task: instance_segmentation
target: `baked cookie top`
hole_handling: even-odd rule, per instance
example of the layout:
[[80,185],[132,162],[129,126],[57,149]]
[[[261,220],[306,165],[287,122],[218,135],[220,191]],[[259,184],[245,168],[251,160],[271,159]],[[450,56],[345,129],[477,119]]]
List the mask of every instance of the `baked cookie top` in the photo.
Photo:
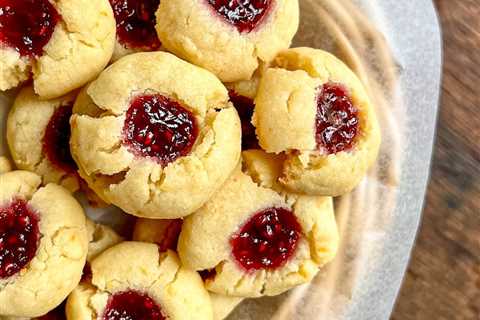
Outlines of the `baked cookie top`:
[[298,29],[299,17],[299,7],[298,0],[229,1],[209,0],[162,0],[157,13],[157,31],[159,37],[166,49],[184,59],[209,70],[215,74],[224,82],[231,82],[250,79],[261,62],[268,62],[273,59],[278,52],[289,47],[292,39]]
[[42,315],[59,305],[80,281],[87,254],[87,234],[83,209],[67,190],[53,183],[41,188],[41,178],[35,174],[24,171],[13,171],[0,175],[0,239],[5,245],[0,248],[0,314],[10,316],[34,317]]
[[125,57],[109,67],[78,96],[71,122],[72,129],[71,152],[79,167],[79,173],[106,202],[113,203],[132,215],[153,218],[176,218],[188,215],[200,207],[222,185],[240,159],[240,121],[237,113],[228,100],[227,90],[214,75],[164,52],[136,53]]
[[71,156],[69,143],[70,137],[70,126],[69,122],[75,97],[75,93],[49,100],[43,100],[34,93],[33,87],[25,87],[19,93],[16,98],[7,120],[7,140],[12,158],[19,169],[31,171],[41,176],[44,184],[55,183],[62,185],[72,192],[79,190],[79,177],[77,173],[77,166]]
[[12,165],[8,158],[4,157],[5,156],[0,156],[0,174],[6,173],[7,172],[12,171]]
[[[263,178],[274,174],[277,160],[265,157],[263,163],[273,162],[268,170],[264,170],[262,174],[256,174],[252,177],[238,170],[231,177],[218,193],[200,209],[185,219],[179,239],[178,250],[182,262],[186,267],[206,272],[206,285],[208,290],[221,294],[246,297],[257,297],[265,295],[277,295],[299,284],[310,281],[317,272],[318,268],[329,262],[335,256],[338,244],[338,234],[333,209],[332,199],[328,197],[314,197],[294,195],[280,192],[268,187],[270,181],[275,181],[274,176],[263,181]],[[246,173],[254,173],[258,170],[243,168]],[[260,158],[263,151],[254,151]],[[250,165],[244,162],[245,167]]]
[[287,157],[280,181],[294,192],[316,195],[336,196],[346,193],[356,186],[377,157],[380,143],[380,131],[374,108],[363,85],[355,74],[342,62],[332,55],[322,50],[307,48],[295,48],[283,51],[276,58],[270,68],[266,70],[260,82],[255,102],[255,109],[253,120],[260,145],[266,152],[278,153],[285,152]]
[[107,0],[61,0],[57,1],[43,0],[5,0],[1,2],[0,27],[0,90],[6,90],[15,87],[32,76],[34,91],[43,98],[53,98],[61,96],[83,85],[94,78],[107,64],[113,53],[115,34],[115,22],[111,8]]
[[126,318],[151,320],[166,319],[179,320],[198,319],[213,320],[210,298],[202,283],[200,276],[195,272],[181,267],[175,253],[171,251],[160,253],[157,245],[153,244],[137,242],[123,242],[107,250],[94,259],[91,265],[92,269],[92,279],[91,284],[83,284],[75,289],[68,298],[66,310],[68,319],[84,320],[97,319],[122,319]]

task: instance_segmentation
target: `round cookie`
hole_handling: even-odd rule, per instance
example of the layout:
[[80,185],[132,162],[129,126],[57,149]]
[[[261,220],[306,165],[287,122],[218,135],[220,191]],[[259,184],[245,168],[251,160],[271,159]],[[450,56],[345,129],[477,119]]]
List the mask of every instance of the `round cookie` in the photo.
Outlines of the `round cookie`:
[[1,2],[0,13],[0,90],[6,90],[15,87],[29,78],[31,73],[33,77],[33,86],[36,93],[45,99],[58,97],[82,86],[99,74],[107,64],[113,53],[115,34],[115,22],[111,8],[107,0],[59,0],[55,1],[45,0],[6,0]]
[[44,184],[51,183],[60,184],[72,192],[78,191],[80,184],[80,179],[77,173],[77,166],[71,156],[69,144],[70,134],[70,127],[69,122],[75,97],[74,93],[59,98],[47,100],[41,100],[34,92],[33,87],[25,87],[19,93],[16,98],[7,120],[7,140],[12,158],[19,169],[31,171],[41,176]]
[[12,171],[12,167],[10,162],[7,157],[1,156],[0,157],[0,174],[6,173],[7,172]]
[[365,89],[356,75],[342,62],[331,54],[317,49],[305,48],[297,48],[284,51],[277,56],[272,67],[266,70],[260,82],[255,102],[255,110],[253,120],[260,146],[268,152],[277,153],[286,152],[286,157],[280,181],[285,187],[294,192],[313,195],[338,196],[351,191],[361,180],[377,158],[380,142],[380,131],[375,112]]
[[[252,177],[242,172],[236,172],[216,195],[194,214],[186,218],[179,238],[178,251],[183,264],[187,267],[196,270],[207,270],[206,286],[208,290],[220,294],[245,297],[256,297],[277,295],[300,284],[308,282],[316,275],[320,267],[332,260],[336,253],[338,245],[338,233],[334,215],[332,198],[301,196],[275,191],[269,181],[276,181],[278,177],[274,177],[279,160],[262,155],[263,151],[254,150],[256,157],[261,159],[262,164],[250,167],[249,162],[243,162],[244,171],[252,175]],[[263,166],[272,162],[268,167]]]
[[157,32],[164,47],[182,58],[213,72],[224,82],[231,82],[250,79],[260,63],[271,61],[279,51],[288,48],[298,28],[299,20],[299,7],[298,0],[232,1],[228,2],[217,0],[162,0],[157,13]]
[[159,6],[160,0],[109,0],[112,7],[116,23],[116,40],[112,60],[115,61],[126,55],[138,52],[151,51],[156,51],[160,49],[161,45],[155,29],[156,19],[155,14]]
[[61,303],[79,282],[86,259],[88,241],[83,209],[67,190],[53,183],[41,188],[41,178],[33,173],[22,171],[13,171],[0,175],[0,240],[5,244],[0,250],[0,314],[7,316],[32,317],[43,315]]
[[[178,239],[181,229],[182,223],[182,219],[168,220],[157,220],[145,219],[139,218],[136,223],[133,234],[133,240],[138,241],[156,243],[159,247],[159,251],[166,251],[167,249],[176,250]],[[210,293],[210,297],[212,302],[213,316],[213,320],[224,320],[244,299],[240,297],[232,297],[219,294]]]
[[74,106],[74,113],[71,119],[72,135],[70,143],[73,156],[79,166],[79,173],[103,200],[118,206],[128,213],[141,217],[154,218],[177,218],[188,215],[203,205],[224,182],[238,163],[240,156],[241,142],[240,121],[236,111],[229,102],[227,90],[214,75],[164,52],[149,52],[126,56],[110,66],[79,95]]
[[114,230],[107,226],[101,224],[95,223],[88,218],[86,225],[88,237],[88,251],[87,255],[86,260],[89,263],[104,251],[109,248],[123,241],[123,238],[117,234]]
[[195,319],[213,320],[210,298],[198,273],[182,268],[175,253],[171,251],[160,253],[157,245],[153,244],[137,242],[124,242],[106,250],[91,262],[92,276],[91,284],[83,284],[75,289],[68,298],[66,310],[68,319],[76,320],[105,319],[120,319],[120,313],[126,318],[155,320],[160,319],[182,320]]

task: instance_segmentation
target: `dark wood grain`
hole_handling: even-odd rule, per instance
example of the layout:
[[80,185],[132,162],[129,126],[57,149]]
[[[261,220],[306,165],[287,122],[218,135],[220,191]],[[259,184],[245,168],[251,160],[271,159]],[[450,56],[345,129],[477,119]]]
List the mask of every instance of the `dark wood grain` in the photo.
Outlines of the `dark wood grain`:
[[480,65],[480,0],[436,0],[444,35],[444,74],[440,115],[433,163],[432,174],[427,196],[423,221],[406,278],[391,320],[409,320],[413,319],[438,320],[480,320],[480,314]]

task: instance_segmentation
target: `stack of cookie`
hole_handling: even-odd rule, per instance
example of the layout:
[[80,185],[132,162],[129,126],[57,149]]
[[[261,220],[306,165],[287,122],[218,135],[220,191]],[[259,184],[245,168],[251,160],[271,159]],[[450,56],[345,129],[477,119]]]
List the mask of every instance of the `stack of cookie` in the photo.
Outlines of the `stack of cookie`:
[[[332,198],[350,192],[360,182],[378,155],[380,132],[374,110],[362,83],[344,63],[325,51],[308,48],[288,48],[299,26],[299,0],[109,0],[1,0],[0,5],[0,90],[6,90],[27,82],[18,93],[7,120],[7,142],[17,171],[12,171],[7,158],[0,158],[0,315],[0,319],[29,318],[83,320],[224,319],[243,299],[277,295],[310,281],[336,255],[339,240]],[[113,205],[138,218],[132,236],[121,238],[111,229],[88,220],[82,207],[72,194],[82,192],[96,205]]]

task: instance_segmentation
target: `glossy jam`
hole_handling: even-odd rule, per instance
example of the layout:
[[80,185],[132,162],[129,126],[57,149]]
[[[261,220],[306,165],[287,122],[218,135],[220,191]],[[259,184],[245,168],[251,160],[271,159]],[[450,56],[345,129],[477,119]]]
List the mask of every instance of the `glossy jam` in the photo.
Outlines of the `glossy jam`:
[[338,152],[351,149],[359,130],[359,117],[357,108],[353,104],[351,98],[346,88],[340,84],[332,83],[327,83],[320,88],[317,100],[316,133],[317,148],[329,154],[334,154]]
[[258,149],[259,146],[255,131],[255,128],[251,122],[254,110],[254,101],[247,97],[237,94],[235,91],[231,90],[229,92],[230,100],[233,104],[237,111],[239,115],[241,120],[242,132],[242,150],[254,149]]
[[72,114],[72,104],[62,106],[56,109],[49,122],[46,128],[43,139],[43,152],[51,163],[57,168],[69,173],[75,173],[78,168],[71,155],[69,142],[70,138],[71,130],[69,121]]
[[118,41],[127,48],[138,48],[147,49],[152,51],[158,49],[161,45],[155,30],[156,19],[155,14],[159,6],[160,0],[110,0],[116,21]]
[[206,0],[214,10],[226,21],[232,25],[235,26],[238,31],[248,33],[254,30],[264,19],[267,15],[274,0]]
[[125,291],[112,295],[107,303],[102,319],[105,320],[162,320],[167,318],[163,316],[161,309],[154,300],[147,295],[136,291]]
[[0,44],[14,49],[19,52],[21,56],[34,57],[42,55],[44,46],[48,43],[60,18],[58,13],[51,3],[47,0],[0,0]]
[[15,199],[10,202],[0,207],[0,279],[5,279],[17,273],[25,267],[32,260],[36,253],[39,241],[39,220],[37,215],[23,199]]
[[293,255],[297,247],[302,231],[300,226],[292,212],[287,209],[281,208],[270,208],[257,213],[246,222],[237,233],[232,236],[230,241],[233,255],[238,263],[247,271],[252,271],[264,269],[272,270],[283,266]]
[[164,166],[174,161],[178,158],[186,155],[190,152],[196,140],[198,133],[196,121],[192,113],[183,107],[177,102],[161,95],[146,95],[138,96],[132,101],[127,113],[123,131],[124,133],[124,144],[128,146],[130,151],[140,156],[151,157]]

